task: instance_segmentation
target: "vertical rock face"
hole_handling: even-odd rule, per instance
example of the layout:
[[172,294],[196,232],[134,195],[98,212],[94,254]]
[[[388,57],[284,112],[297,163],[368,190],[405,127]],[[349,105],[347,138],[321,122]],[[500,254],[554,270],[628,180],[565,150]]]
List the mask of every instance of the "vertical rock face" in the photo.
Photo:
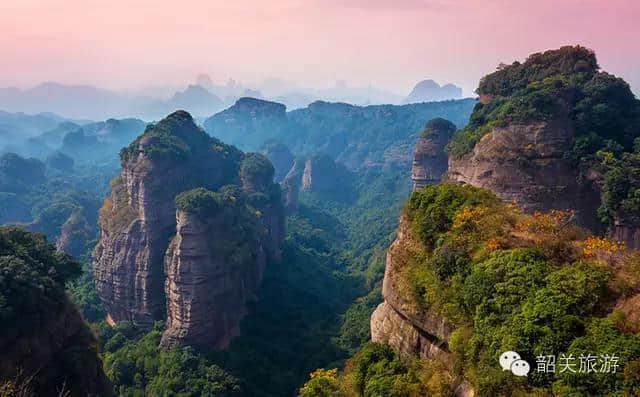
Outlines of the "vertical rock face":
[[[372,341],[390,345],[403,354],[422,359],[436,360],[440,362],[450,371],[454,372],[454,358],[448,347],[448,341],[455,328],[446,319],[432,312],[428,309],[424,309],[415,304],[413,294],[401,285],[402,269],[406,266],[414,248],[419,244],[412,237],[408,220],[404,216],[400,221],[396,239],[387,252],[386,264],[382,292],[384,300],[376,309],[372,315],[370,325]],[[454,395],[460,397],[474,397],[474,391],[466,381],[461,381],[454,391]]]
[[306,161],[300,158],[296,158],[293,165],[283,180],[281,184],[283,195],[283,203],[285,211],[289,214],[297,211],[299,202],[298,201],[298,197],[302,182],[302,178],[304,171]]
[[306,160],[302,176],[301,187],[302,190],[316,193],[335,193],[342,190],[346,187],[346,180],[348,172],[345,167],[340,164],[335,162],[332,158],[327,155],[320,154],[312,157]]
[[459,158],[449,158],[448,180],[468,183],[475,186],[489,189],[506,201],[515,203],[528,212],[556,209],[576,209],[577,222],[596,231],[599,227],[595,214],[600,204],[599,188],[588,180],[580,181],[579,171],[570,165],[564,156],[571,148],[574,132],[568,119],[558,118],[547,122],[513,123],[505,127],[495,127],[478,142],[472,152]]
[[448,157],[444,150],[456,130],[456,126],[452,123],[442,118],[437,118],[428,122],[425,128],[421,134],[415,149],[411,175],[413,183],[414,190],[422,188],[427,185],[439,183],[443,174],[447,171],[448,165]]
[[411,248],[417,244],[412,240],[407,219],[403,218],[400,223],[396,239],[387,252],[385,271],[382,292],[385,301],[378,306],[372,317],[371,324],[372,338],[373,342],[388,343],[408,354],[413,354],[422,358],[443,358],[445,363],[450,364],[450,354],[447,347],[448,339],[454,328],[446,320],[430,312],[417,307],[411,294],[399,285],[402,270],[411,254]]
[[163,335],[162,345],[182,344],[220,349],[227,347],[233,337],[239,335],[239,322],[246,312],[245,303],[253,299],[261,282],[266,260],[260,237],[255,231],[243,229],[242,222],[234,212],[234,208],[227,208],[212,217],[206,217],[181,211],[177,211],[177,231],[168,248],[165,261],[167,305],[167,328]]
[[[94,270],[98,294],[115,322],[126,320],[145,327],[167,315],[168,327],[165,343],[193,343],[224,347],[234,333],[243,310],[246,295],[255,294],[264,266],[265,254],[277,261],[284,227],[278,186],[273,183],[273,166],[261,155],[247,155],[210,137],[197,127],[188,113],[179,110],[153,126],[121,152],[122,174],[112,182],[112,195],[105,202],[100,212],[100,239],[94,253]],[[222,222],[215,211],[195,217],[189,210],[176,212],[176,195],[197,188],[213,193],[227,185],[226,191],[238,191],[238,200],[254,211],[251,216],[259,219],[260,231],[256,247],[227,259],[222,251],[225,246],[233,243],[233,226],[226,217]],[[209,295],[226,297],[212,303]],[[228,264],[234,270],[225,275],[223,271]],[[213,317],[201,314],[214,313]]]

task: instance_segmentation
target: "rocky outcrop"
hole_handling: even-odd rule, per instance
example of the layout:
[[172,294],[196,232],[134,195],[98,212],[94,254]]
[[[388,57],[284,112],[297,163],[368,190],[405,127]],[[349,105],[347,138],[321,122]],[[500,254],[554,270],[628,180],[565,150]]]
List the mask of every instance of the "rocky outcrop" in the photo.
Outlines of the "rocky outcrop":
[[322,155],[316,155],[306,160],[301,183],[301,189],[305,191],[324,194],[334,193],[344,189],[348,178],[348,172],[345,167],[340,164],[335,162],[330,156]]
[[239,324],[240,320],[246,313],[246,302],[254,300],[264,272],[266,257],[259,236],[243,228],[240,220],[233,208],[221,211],[209,218],[181,211],[177,212],[177,231],[168,248],[165,260],[167,307],[167,328],[163,335],[162,344],[168,346],[176,344],[183,344],[218,349],[226,348],[234,336],[240,335]]
[[[453,325],[443,317],[427,309],[422,308],[415,304],[415,298],[411,295],[410,288],[403,287],[402,280],[402,272],[419,244],[412,238],[408,220],[404,216],[400,221],[396,239],[387,252],[385,272],[383,283],[382,293],[384,300],[376,309],[372,315],[370,324],[372,341],[391,345],[401,353],[423,359],[431,359],[438,360],[451,372],[454,368],[454,358],[448,347],[449,338],[454,330]],[[467,382],[461,381],[454,392],[457,397],[471,397],[475,394]]]
[[261,151],[271,162],[275,170],[274,178],[276,182],[281,182],[285,177],[293,165],[295,158],[286,145],[278,142],[270,142],[265,144]]
[[421,134],[415,149],[411,175],[414,190],[422,188],[427,185],[436,184],[440,182],[442,175],[446,173],[448,166],[448,157],[445,152],[445,148],[456,130],[456,126],[452,123],[442,118],[437,118],[428,122]]
[[[380,305],[377,310],[388,312],[389,308],[396,312],[398,316],[408,322],[422,335],[428,335],[427,339],[446,351],[447,341],[453,329],[452,325],[441,317],[429,311],[415,305],[415,299],[407,289],[402,287],[402,269],[406,267],[412,251],[416,245],[411,236],[407,219],[402,218],[397,232],[397,238],[390,247],[387,253],[385,271],[383,282],[382,293],[386,307]],[[372,319],[372,336],[374,328],[380,328]],[[380,314],[374,318],[382,319],[390,316]],[[380,333],[376,333],[381,340],[388,337]],[[420,347],[413,345],[413,349]]]
[[283,193],[283,203],[286,210],[289,213],[295,212],[298,207],[298,194],[301,191],[313,194],[328,200],[346,201],[352,198],[354,190],[352,176],[351,172],[347,170],[345,166],[335,161],[330,156],[323,154],[317,154],[308,158],[297,158],[281,184]]
[[546,122],[512,123],[505,127],[493,127],[490,132],[483,136],[471,152],[459,158],[450,157],[447,179],[489,189],[506,201],[518,205],[527,212],[546,211],[553,209],[575,210],[578,223],[593,230],[598,230],[599,226],[595,215],[600,203],[600,194],[597,185],[586,178],[582,178],[579,170],[571,166],[564,156],[572,148],[574,132],[571,124],[567,118],[557,118]]
[[283,180],[281,184],[283,195],[283,205],[286,213],[290,214],[297,211],[299,202],[298,201],[299,192],[302,185],[302,177],[304,172],[306,160],[301,158],[296,158],[293,165]]
[[264,247],[269,258],[276,261],[280,261],[281,257],[281,251],[280,247],[283,239],[285,226],[283,214],[284,212],[280,186],[273,183],[274,175],[274,167],[265,156],[257,153],[249,153],[244,157],[240,170],[240,175],[243,192],[247,194],[247,198],[251,206],[257,210],[262,224],[265,227],[266,237],[263,241]]
[[[210,137],[197,127],[188,113],[179,110],[153,126],[122,152],[122,173],[112,184],[112,195],[105,202],[100,214],[100,239],[94,253],[94,271],[98,293],[112,319],[116,322],[126,320],[144,328],[167,316],[167,331],[162,342],[170,346],[177,343],[224,347],[237,332],[238,324],[249,296],[256,295],[266,259],[279,260],[284,225],[279,186],[273,183],[273,167],[263,155],[245,154]],[[244,216],[226,217],[225,201],[236,201],[236,211]],[[255,227],[249,227],[245,217],[255,217]],[[256,237],[249,238],[242,233],[255,229]],[[211,209],[207,213],[198,212],[200,207]],[[182,202],[183,209],[176,208],[176,201]],[[245,246],[245,240],[252,241],[253,247]]]
[[408,318],[404,317],[389,304],[385,301],[378,306],[371,317],[371,333],[372,341],[390,345],[394,347],[403,354],[424,359],[436,359],[444,363],[449,370],[453,369],[453,359],[451,353],[448,351],[446,342],[435,338],[421,328],[414,325]]

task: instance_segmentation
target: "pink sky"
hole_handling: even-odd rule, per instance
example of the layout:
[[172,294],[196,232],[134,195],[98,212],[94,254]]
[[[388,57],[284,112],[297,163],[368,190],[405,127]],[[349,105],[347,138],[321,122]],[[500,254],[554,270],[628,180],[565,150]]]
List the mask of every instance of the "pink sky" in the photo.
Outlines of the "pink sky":
[[182,84],[192,81],[198,73],[209,73],[217,83],[232,77],[246,83],[275,75],[312,87],[327,87],[340,78],[352,85],[374,85],[405,94],[419,79],[430,78],[442,83],[451,82],[462,86],[467,94],[471,94],[481,76],[493,70],[498,63],[522,59],[529,53],[568,44],[582,44],[595,50],[603,69],[627,79],[640,94],[640,0],[547,0],[529,1],[507,0],[353,0],[237,0],[185,0],[177,1],[143,0],[4,0],[0,2],[0,86],[30,86],[42,81],[58,81],[66,83],[86,83],[114,89],[136,89],[151,85]]

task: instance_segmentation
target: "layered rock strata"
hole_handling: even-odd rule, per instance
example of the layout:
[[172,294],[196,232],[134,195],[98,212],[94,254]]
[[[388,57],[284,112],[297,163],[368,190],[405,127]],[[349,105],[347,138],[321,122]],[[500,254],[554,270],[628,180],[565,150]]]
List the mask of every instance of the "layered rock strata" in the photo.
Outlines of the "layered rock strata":
[[564,118],[557,118],[546,122],[513,123],[505,127],[493,127],[490,132],[483,136],[471,152],[459,158],[450,157],[447,176],[449,180],[466,183],[491,190],[504,200],[516,204],[527,212],[554,210],[575,210],[577,223],[596,231],[600,226],[595,215],[600,204],[600,193],[597,185],[586,178],[582,178],[579,170],[571,166],[564,156],[571,149],[574,133],[570,122]]
[[[122,152],[122,174],[112,182],[112,196],[106,200],[100,214],[100,239],[94,253],[94,271],[98,293],[113,321],[130,321],[145,329],[155,321],[167,318],[167,331],[162,343],[205,345],[217,348],[225,347],[236,331],[248,297],[257,294],[266,259],[279,260],[284,225],[279,186],[273,183],[273,167],[263,155],[255,158],[206,135],[186,112],[178,111],[154,125]],[[213,203],[233,196],[255,220],[258,230],[250,248],[235,245],[233,231],[242,226],[232,223],[240,218],[223,218],[225,206],[217,206],[205,215],[176,210],[176,195],[197,189],[195,197],[212,197]],[[227,253],[227,249],[235,250],[233,254]]]
[[167,306],[167,328],[162,337],[162,344],[167,346],[181,344],[220,349],[227,347],[233,337],[239,335],[239,321],[246,313],[246,302],[254,300],[263,275],[266,262],[266,256],[260,241],[260,236],[245,231],[231,211],[222,211],[212,217],[205,217],[181,211],[177,211],[177,233],[168,247],[165,259]]

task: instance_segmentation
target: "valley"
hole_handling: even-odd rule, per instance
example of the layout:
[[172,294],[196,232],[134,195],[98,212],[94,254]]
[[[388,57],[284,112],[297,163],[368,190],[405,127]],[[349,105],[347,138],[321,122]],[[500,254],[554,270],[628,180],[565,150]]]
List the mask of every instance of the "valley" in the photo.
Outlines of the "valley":
[[[151,124],[139,119],[73,120],[50,115],[0,114],[30,136],[4,148],[0,156],[0,228],[0,317],[7,326],[0,331],[0,396],[60,395],[309,397],[528,396],[631,396],[640,391],[640,103],[624,80],[601,69],[593,51],[581,46],[568,46],[529,55],[525,61],[500,66],[480,80],[476,98],[389,105],[357,105],[319,100],[289,112],[284,104],[244,96],[225,109],[200,120],[185,110],[172,111]],[[596,372],[586,382],[583,374],[533,372],[538,357],[586,354],[617,356],[619,373]],[[517,351],[533,370],[526,378],[502,369],[497,361],[503,351]],[[414,88],[413,97],[456,89],[427,81]]]

